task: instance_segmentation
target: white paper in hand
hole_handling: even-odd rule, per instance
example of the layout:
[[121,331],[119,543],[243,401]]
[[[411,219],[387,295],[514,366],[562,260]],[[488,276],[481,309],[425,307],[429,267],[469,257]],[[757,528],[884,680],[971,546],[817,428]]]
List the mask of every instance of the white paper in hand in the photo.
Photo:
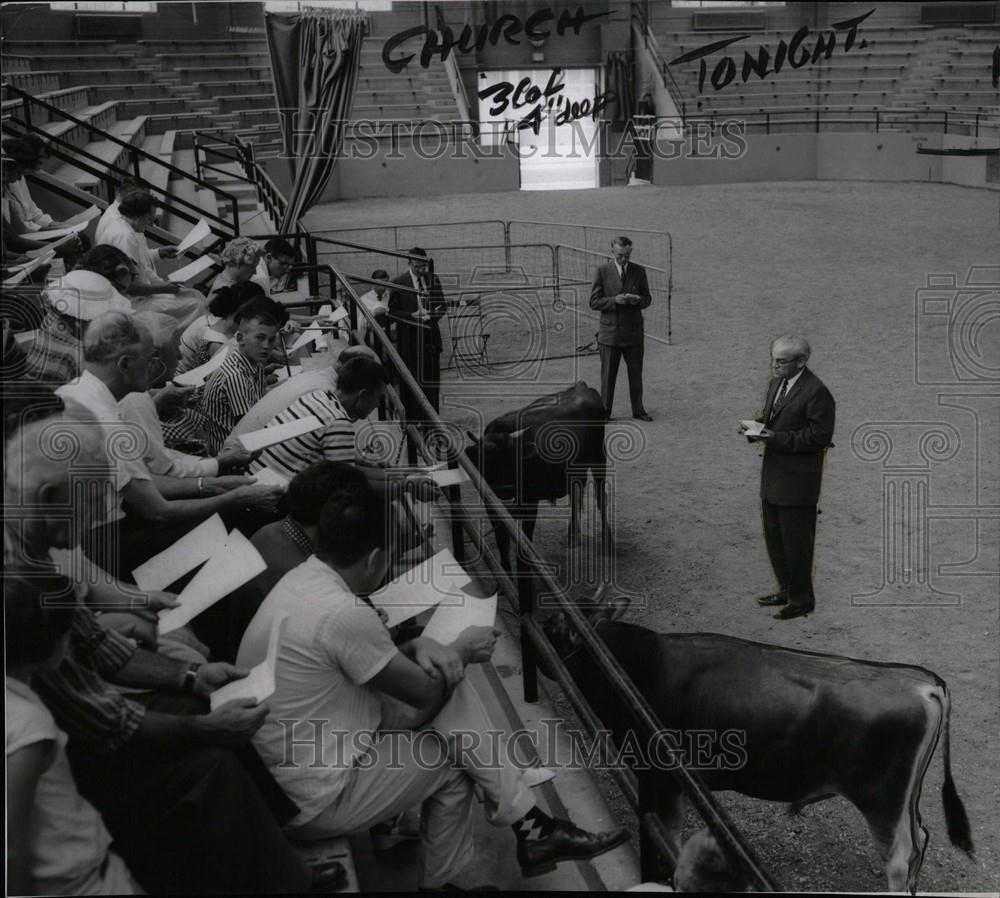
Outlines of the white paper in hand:
[[325,347],[325,342],[322,329],[318,319],[312,322],[308,327],[304,328],[295,342],[288,351],[289,355],[293,354],[310,343],[314,343],[319,348]]
[[275,676],[278,651],[289,614],[281,613],[273,620],[268,642],[267,654],[264,660],[253,668],[245,678],[233,681],[219,688],[209,696],[211,711],[230,701],[248,698],[253,700],[258,704],[273,694],[276,688]]
[[64,226],[70,226],[80,224],[85,224],[101,215],[101,210],[95,205],[91,205],[89,208],[64,221]]
[[372,603],[387,614],[386,626],[392,627],[426,610],[442,603],[461,606],[469,597],[460,590],[471,581],[449,550],[445,549],[431,558],[402,574],[382,589],[370,596]]
[[451,645],[467,627],[492,627],[495,622],[497,603],[497,593],[487,598],[477,598],[466,595],[464,603],[459,605],[440,604],[423,631],[422,636],[432,639],[443,645]]
[[281,424],[275,425],[240,435],[238,438],[248,452],[255,452],[313,431],[322,428],[323,424],[315,415],[309,415],[299,419]]
[[161,611],[159,615],[159,628],[161,635],[183,626],[199,614],[265,570],[266,563],[257,551],[240,531],[234,530],[228,536],[224,545],[195,575],[178,597],[178,607]]
[[287,488],[291,480],[284,475],[268,467],[265,467],[251,475],[255,478],[257,485],[275,485]]
[[179,254],[194,246],[210,235],[211,231],[210,227],[203,217],[194,226],[176,247],[177,253]]
[[88,222],[84,221],[77,224],[68,225],[61,228],[35,231],[27,235],[29,239],[38,240],[52,240],[65,237],[68,235],[75,234],[86,228]]
[[468,481],[470,478],[462,468],[456,468],[454,469],[436,470],[428,472],[428,477],[441,487],[455,486]]
[[173,383],[184,386],[200,386],[205,383],[208,377],[222,365],[228,353],[228,346],[217,351],[207,363],[181,374],[173,376]]
[[745,433],[746,436],[759,436],[764,429],[764,425],[760,422],[751,420],[741,420],[741,425],[746,428]]
[[168,280],[175,283],[184,283],[191,280],[211,268],[215,263],[211,256],[205,255],[193,261],[187,265],[172,272],[167,276]]
[[170,547],[148,560],[131,572],[136,584],[141,590],[162,590],[209,559],[223,548],[227,539],[227,531],[220,516],[215,514],[182,537]]

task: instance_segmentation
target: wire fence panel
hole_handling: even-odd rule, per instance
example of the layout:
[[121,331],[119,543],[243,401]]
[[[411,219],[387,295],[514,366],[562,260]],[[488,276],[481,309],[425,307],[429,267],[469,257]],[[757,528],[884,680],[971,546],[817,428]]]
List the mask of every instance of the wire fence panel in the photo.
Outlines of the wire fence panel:
[[[572,246],[556,245],[555,249],[560,297],[564,303],[577,302],[577,313],[581,318],[592,317],[595,328],[600,314],[590,309],[589,298],[595,269],[609,259],[606,254]],[[671,308],[671,280],[669,272],[655,266],[643,264],[646,273],[652,299],[651,305],[643,311],[647,344],[652,343],[651,348],[657,344],[670,344],[672,335]]]

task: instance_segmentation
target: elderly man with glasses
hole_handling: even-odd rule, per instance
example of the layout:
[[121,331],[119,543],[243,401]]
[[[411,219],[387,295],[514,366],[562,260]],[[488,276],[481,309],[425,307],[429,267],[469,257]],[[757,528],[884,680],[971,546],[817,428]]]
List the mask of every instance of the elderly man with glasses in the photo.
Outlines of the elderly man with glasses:
[[815,608],[812,574],[817,509],[826,449],[831,447],[835,421],[835,401],[824,383],[805,366],[811,354],[809,343],[802,337],[786,335],[776,339],[771,346],[772,377],[767,390],[763,413],[756,419],[760,427],[742,428],[750,442],[763,442],[763,460],[761,478],[761,499],[765,541],[772,568],[779,585],[778,592],[757,599],[762,607],[778,607],[775,619],[788,620],[810,613]]

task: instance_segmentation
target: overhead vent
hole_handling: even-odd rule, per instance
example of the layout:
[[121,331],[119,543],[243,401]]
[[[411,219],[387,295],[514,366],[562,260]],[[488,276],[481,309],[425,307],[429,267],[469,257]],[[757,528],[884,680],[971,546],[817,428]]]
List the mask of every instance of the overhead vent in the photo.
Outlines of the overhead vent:
[[766,31],[766,14],[761,11],[728,11],[726,12],[693,12],[692,27],[694,31]]
[[968,25],[993,24],[996,16],[996,3],[934,3],[922,5],[921,10],[921,23],[931,25]]

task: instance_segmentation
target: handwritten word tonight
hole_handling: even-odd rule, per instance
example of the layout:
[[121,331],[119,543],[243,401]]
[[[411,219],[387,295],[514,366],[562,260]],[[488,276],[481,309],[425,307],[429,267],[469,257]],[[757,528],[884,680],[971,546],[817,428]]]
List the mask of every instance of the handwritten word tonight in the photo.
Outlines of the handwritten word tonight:
[[[444,62],[454,48],[463,53],[483,50],[487,44],[494,47],[503,39],[514,45],[521,43],[516,37],[522,33],[530,40],[542,40],[549,36],[551,30],[543,25],[557,19],[553,8],[543,8],[534,12],[524,21],[514,14],[503,14],[491,25],[485,23],[475,30],[467,23],[457,38],[451,28],[446,25],[440,32],[422,25],[403,30],[387,40],[383,46],[382,59],[389,72],[400,73],[417,54],[392,55],[401,44],[414,37],[425,35],[424,44],[420,54],[420,66],[427,69],[436,55]],[[556,34],[561,37],[568,31],[578,36],[583,25],[592,20],[610,15],[609,10],[585,15],[583,7],[579,7],[574,14],[564,9],[556,22]]]
[[[837,32],[847,31],[843,47],[845,53],[851,50],[855,43],[859,25],[876,11],[873,9],[863,15],[831,25],[832,31],[827,34],[819,34],[811,51],[804,43],[809,34],[809,28],[805,25],[797,31],[788,42],[782,40],[778,42],[771,69],[771,54],[766,46],[759,47],[756,58],[745,50],[741,76],[743,84],[748,81],[752,73],[761,79],[772,73],[777,74],[781,71],[786,61],[794,70],[809,64],[814,64],[822,57],[830,60],[837,43]],[[700,59],[698,92],[703,90],[707,74],[707,66],[705,58],[735,42],[749,38],[749,33],[736,37],[712,43],[684,54],[670,61],[669,65],[678,65]],[[735,79],[738,68],[733,58],[727,55],[717,61],[709,80],[716,91],[723,89]],[[862,39],[858,49],[864,49],[868,42]]]

